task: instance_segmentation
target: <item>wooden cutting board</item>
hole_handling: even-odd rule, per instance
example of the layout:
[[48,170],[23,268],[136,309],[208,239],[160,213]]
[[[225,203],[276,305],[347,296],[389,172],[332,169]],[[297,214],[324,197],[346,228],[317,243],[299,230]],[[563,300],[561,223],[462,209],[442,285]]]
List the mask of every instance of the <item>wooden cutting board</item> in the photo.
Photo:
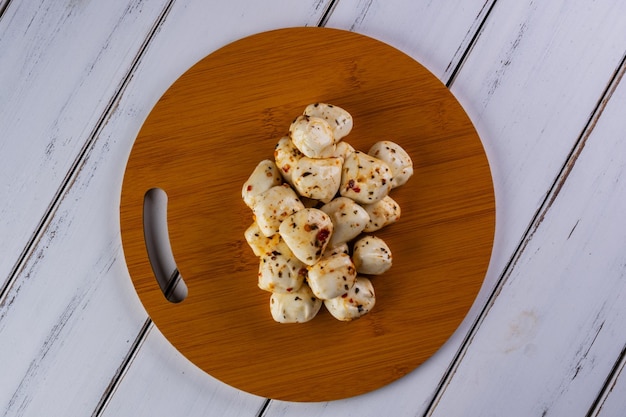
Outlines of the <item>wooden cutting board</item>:
[[[482,284],[492,250],[495,210],[491,175],[482,144],[466,113],[445,86],[419,63],[391,47],[376,40],[350,32],[319,28],[290,28],[262,33],[228,44],[194,65],[169,88],[149,115],[136,140],[127,165],[121,196],[121,231],[128,268],[138,294],[152,320],[173,346],[198,367],[227,384],[260,396],[293,401],[323,401],[345,398],[374,390],[411,372],[439,349],[461,323]],[[378,300],[373,311],[356,322],[339,322],[323,309],[314,320],[305,324],[277,324],[269,313],[269,294],[257,288],[258,261],[243,238],[243,231],[253,222],[251,212],[241,200],[241,186],[259,161],[273,157],[273,147],[308,103],[330,102],[351,112],[355,128],[345,140],[363,152],[378,140],[393,140],[405,148],[413,158],[416,173],[407,184],[392,191],[392,197],[402,206],[401,221],[375,234],[386,240],[394,255],[394,266],[384,275],[372,279]],[[142,205],[147,189],[161,187],[168,195],[168,223],[173,254],[190,294],[183,302],[174,305],[165,299],[154,277],[146,253],[142,227]]]

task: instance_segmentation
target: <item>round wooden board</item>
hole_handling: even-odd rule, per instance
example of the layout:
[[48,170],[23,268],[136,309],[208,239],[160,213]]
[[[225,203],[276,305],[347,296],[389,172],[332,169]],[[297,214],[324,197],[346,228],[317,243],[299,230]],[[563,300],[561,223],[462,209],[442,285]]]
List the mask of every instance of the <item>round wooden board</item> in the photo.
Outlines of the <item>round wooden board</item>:
[[[454,332],[472,304],[484,278],[492,248],[495,214],[492,180],[483,147],[467,115],[446,87],[420,64],[386,44],[355,33],[323,28],[293,28],[267,32],[245,38],[219,49],[192,67],[170,87],[146,119],[129,157],[121,195],[121,230],[126,260],[136,291],[156,326],[185,357],[212,376],[235,387],[260,396],[291,401],[324,401],[349,397],[374,390],[405,375],[429,358]],[[277,324],[269,313],[269,294],[257,288],[258,261],[243,238],[243,231],[253,222],[251,212],[241,200],[241,186],[260,160],[273,158],[273,147],[308,103],[321,102],[336,104],[353,114],[355,128],[345,140],[363,152],[378,140],[393,140],[405,148],[414,160],[415,174],[405,186],[392,190],[392,196],[402,207],[401,221],[375,234],[387,241],[395,260],[390,272],[372,279],[378,300],[372,313],[348,323],[335,320],[324,308],[311,322],[303,324]],[[142,207],[145,192],[158,186],[168,193],[168,225],[174,257],[190,293],[179,305],[166,301],[154,277],[146,254],[142,226]]]

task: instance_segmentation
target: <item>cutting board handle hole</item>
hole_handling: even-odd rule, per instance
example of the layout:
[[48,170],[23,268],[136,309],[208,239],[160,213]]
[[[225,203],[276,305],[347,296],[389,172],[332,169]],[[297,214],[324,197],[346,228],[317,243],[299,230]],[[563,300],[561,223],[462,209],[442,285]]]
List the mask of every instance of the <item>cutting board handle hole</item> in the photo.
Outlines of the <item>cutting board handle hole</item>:
[[144,194],[143,215],[143,226],[144,236],[148,257],[157,282],[165,298],[172,303],[178,303],[184,300],[188,294],[188,288],[179,272],[175,261],[170,243],[167,220],[167,206],[168,198],[166,192],[160,188],[151,188]]

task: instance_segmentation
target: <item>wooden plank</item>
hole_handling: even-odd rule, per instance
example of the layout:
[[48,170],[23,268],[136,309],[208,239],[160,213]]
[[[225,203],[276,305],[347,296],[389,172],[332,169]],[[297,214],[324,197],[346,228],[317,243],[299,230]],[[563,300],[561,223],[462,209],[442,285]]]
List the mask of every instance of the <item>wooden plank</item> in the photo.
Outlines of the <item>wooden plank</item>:
[[474,0],[468,1],[458,0],[442,2],[430,2],[395,0],[341,0],[334,9],[326,26],[350,30],[370,36],[387,43],[406,53],[424,65],[444,83],[448,83],[459,65],[495,1],[491,0]]
[[[452,84],[452,89],[472,118],[484,142],[493,172],[496,191],[497,220],[495,245],[490,268],[474,308],[458,331],[433,359],[388,389],[341,403],[294,405],[272,402],[266,414],[272,416],[291,415],[334,415],[351,412],[367,415],[397,410],[399,415],[415,409],[418,415],[426,409],[449,365],[501,275],[586,124],[623,54],[626,32],[624,4],[614,2],[594,3],[593,14],[586,10],[586,2],[547,3],[499,1],[493,9],[476,42]],[[372,3],[368,19],[374,20],[385,6],[381,3]],[[431,44],[429,48],[441,48],[440,44]],[[383,408],[378,404],[393,404],[392,410],[387,405]],[[405,43],[420,42],[409,38]],[[419,26],[423,21],[415,21],[414,26]],[[409,54],[419,56],[417,51]]]
[[[83,80],[80,92],[71,89],[83,73],[64,74],[50,61],[40,61],[41,67],[32,67],[31,81],[42,84],[47,70],[66,80],[55,89],[51,84],[42,96],[30,92],[18,100],[19,108],[10,111],[17,120],[29,118],[29,104],[50,108],[50,120],[65,120],[64,107],[54,108],[55,101],[65,102],[64,94],[76,95],[76,106],[88,101],[112,100],[110,114],[102,114],[106,106],[90,111],[92,124],[102,117],[94,147],[88,148],[53,213],[0,305],[0,357],[2,361],[0,408],[3,415],[88,415],[98,407],[102,397],[108,395],[112,378],[126,369],[118,369],[127,355],[146,318],[127,273],[119,235],[119,195],[125,162],[138,129],[152,106],[171,82],[201,56],[231,40],[254,32],[284,26],[316,24],[324,10],[323,3],[293,4],[287,1],[277,4],[280,13],[242,2],[225,4],[199,2],[178,4],[158,32],[157,47],[149,48],[141,59],[139,71],[132,74],[123,90],[115,95],[135,54],[126,50],[131,38],[140,45],[162,10],[142,8],[118,11],[110,2],[97,5],[107,10],[77,9],[64,23],[53,20],[66,15],[52,6],[67,4],[51,2],[48,16],[55,22],[49,23],[45,19],[32,29],[40,31],[38,39],[44,37],[45,27],[54,27],[56,33],[64,34],[94,23],[91,19],[106,19],[108,10],[117,10],[123,23],[117,25],[111,40],[102,51],[105,39],[94,40],[103,55],[112,54],[107,66],[112,72],[111,89],[103,89],[99,82]],[[3,155],[11,155],[20,162],[13,164],[22,177],[40,180],[41,172],[29,172],[29,168],[45,160],[33,146],[27,154],[20,153],[18,142],[3,142]],[[146,387],[143,381],[131,380],[126,383],[144,387],[156,400],[173,388],[149,360],[153,383]],[[237,407],[244,403],[249,410],[257,410],[263,402],[261,398],[245,396],[233,403]],[[230,395],[224,395],[221,403],[211,403],[218,414],[229,407]],[[62,154],[53,152],[49,164],[62,171]],[[12,202],[17,211],[27,208],[30,201],[20,200],[17,191]],[[14,137],[27,137],[30,126],[16,124]],[[38,212],[18,221],[22,226],[36,222],[42,214]],[[147,20],[139,37],[137,14],[141,14]],[[54,40],[48,40],[48,47],[63,57]],[[45,11],[35,8],[23,11],[38,17]],[[172,346],[156,341],[156,346],[168,353]],[[134,398],[121,397],[125,406],[135,404]],[[33,63],[13,52],[27,66]],[[216,385],[209,380],[202,393]],[[181,401],[193,393],[186,391],[179,396]],[[69,34],[59,37],[69,43]],[[192,48],[180,48],[184,44],[197,46]],[[119,37],[124,43],[112,42]],[[90,128],[83,126],[88,135]]]
[[[559,180],[558,193],[538,218],[532,238],[517,258],[500,294],[493,304],[430,415],[437,416],[472,415],[575,415],[591,408],[625,345],[626,297],[626,230],[623,226],[623,217],[626,207],[626,148],[622,133],[626,128],[623,110],[626,103],[626,82],[622,79],[616,90],[608,93],[606,107],[600,106],[601,117],[594,119],[584,139],[584,145]],[[626,72],[625,66],[617,80]]]
[[147,2],[142,0],[83,3],[71,1],[33,1],[12,1],[5,11],[0,22],[0,47],[2,64],[0,68],[0,123],[3,131],[0,140],[0,237],[0,251],[4,254],[0,259],[0,292],[11,277],[24,248],[37,233],[40,223],[57,191],[95,128],[113,96],[118,89],[156,18],[167,1]]

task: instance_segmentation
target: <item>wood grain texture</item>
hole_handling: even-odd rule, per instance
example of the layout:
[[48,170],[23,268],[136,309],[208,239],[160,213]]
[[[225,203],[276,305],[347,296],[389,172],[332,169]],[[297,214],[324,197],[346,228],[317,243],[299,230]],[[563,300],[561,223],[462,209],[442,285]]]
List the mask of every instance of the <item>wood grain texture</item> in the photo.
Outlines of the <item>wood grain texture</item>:
[[[469,309],[484,277],[493,239],[494,207],[489,168],[479,140],[469,120],[445,86],[414,60],[383,43],[349,32],[313,27],[269,32],[243,39],[215,52],[185,73],[164,95],[146,121],[133,148],[125,176],[121,207],[122,236],[130,273],[139,295],[156,325],[186,357],[218,379],[257,395],[299,401],[316,401],[343,398],[367,392],[399,378],[431,356],[454,331]],[[347,140],[358,149],[366,150],[383,137],[400,143],[414,157],[416,174],[410,183],[391,193],[403,209],[402,222],[379,233],[394,252],[394,268],[375,282],[378,303],[374,311],[361,320],[346,325],[323,313],[305,326],[281,326],[269,318],[268,294],[256,288],[258,262],[243,240],[243,233],[251,221],[251,215],[241,200],[241,186],[259,161],[273,157],[274,146],[306,104],[323,100],[350,109],[356,124]],[[142,215],[144,194],[153,187],[163,188],[169,195],[168,220],[174,255],[190,295],[178,305],[165,301],[145,254]],[[328,384],[329,378],[349,379],[350,384]],[[288,359],[277,351],[281,345],[289,349]]]
[[[51,217],[44,222],[44,229],[0,306],[0,415],[90,415],[109,386],[147,317],[133,290],[123,259],[119,234],[119,196],[125,161],[141,123],[162,92],[181,72],[197,59],[198,50],[181,51],[180,42],[202,40],[201,48],[213,49],[220,46],[232,32],[265,30],[274,26],[314,24],[323,10],[318,2],[290,6],[291,2],[281,4],[282,13],[273,13],[274,18],[258,19],[264,13],[243,2],[231,2],[228,14],[220,13],[205,2],[186,3],[174,10],[176,24],[169,24],[170,31],[166,41],[146,50],[141,62],[121,93],[113,87],[105,92],[89,81],[76,91],[61,83],[40,96],[31,94],[23,99],[43,108],[48,104],[50,112],[61,112],[51,104],[59,100],[58,94],[78,94],[84,104],[89,96],[96,102],[112,100],[114,105],[106,115],[103,107],[95,118],[104,118],[92,147],[83,155],[66,191],[56,203]],[[100,4],[132,21],[138,12],[146,22],[116,25],[110,44],[104,39],[97,40],[98,50],[105,49],[94,67],[101,63],[110,69],[114,84],[126,76],[130,63],[126,47],[142,43],[163,9],[128,9],[123,13],[116,9],[117,3],[108,2]],[[46,175],[30,171],[31,164],[47,161],[35,152],[23,155],[20,147],[30,143],[2,136],[3,161],[13,154],[16,170],[32,188],[49,186]],[[251,414],[263,404],[262,399],[246,395],[231,403],[228,391],[221,391],[218,383],[209,381],[201,389],[203,393],[215,386],[212,404],[215,415],[224,415],[229,409]],[[61,76],[73,77],[55,66],[53,48],[48,59],[32,69],[32,78]],[[90,25],[93,19],[112,25],[105,14],[80,8],[65,24]],[[57,146],[50,163],[60,169],[63,151],[68,159],[75,157],[75,148]],[[146,386],[156,398],[164,398],[158,390],[172,391],[167,378],[152,378],[163,383]],[[31,202],[20,200],[18,186],[9,193],[15,206],[11,210],[27,209]],[[41,213],[37,212],[18,221],[20,227],[39,224]],[[90,38],[86,35],[80,39],[85,48],[74,49],[74,58],[80,62],[81,53],[92,54],[92,50],[86,47]],[[12,45],[16,50],[29,51],[31,43],[16,36]],[[12,113],[17,120],[31,118],[24,105]],[[64,12],[53,10],[55,5],[64,9],[68,4],[52,1],[48,10],[51,18]],[[31,30],[40,31],[40,36],[49,36],[44,23],[36,23]],[[14,244],[17,254],[24,242],[5,240],[3,234],[2,244]],[[175,397],[181,401],[195,392],[191,389]],[[29,9],[27,2],[13,2],[22,4],[31,13],[37,13],[37,8]],[[179,60],[175,62],[167,60],[175,50]],[[18,128],[13,137],[25,137]],[[141,26],[144,37],[136,40]],[[24,124],[21,128],[27,131],[33,126]],[[121,66],[119,73],[111,70],[117,65]],[[61,24],[60,32],[71,27]],[[123,45],[112,40],[125,39]]]

